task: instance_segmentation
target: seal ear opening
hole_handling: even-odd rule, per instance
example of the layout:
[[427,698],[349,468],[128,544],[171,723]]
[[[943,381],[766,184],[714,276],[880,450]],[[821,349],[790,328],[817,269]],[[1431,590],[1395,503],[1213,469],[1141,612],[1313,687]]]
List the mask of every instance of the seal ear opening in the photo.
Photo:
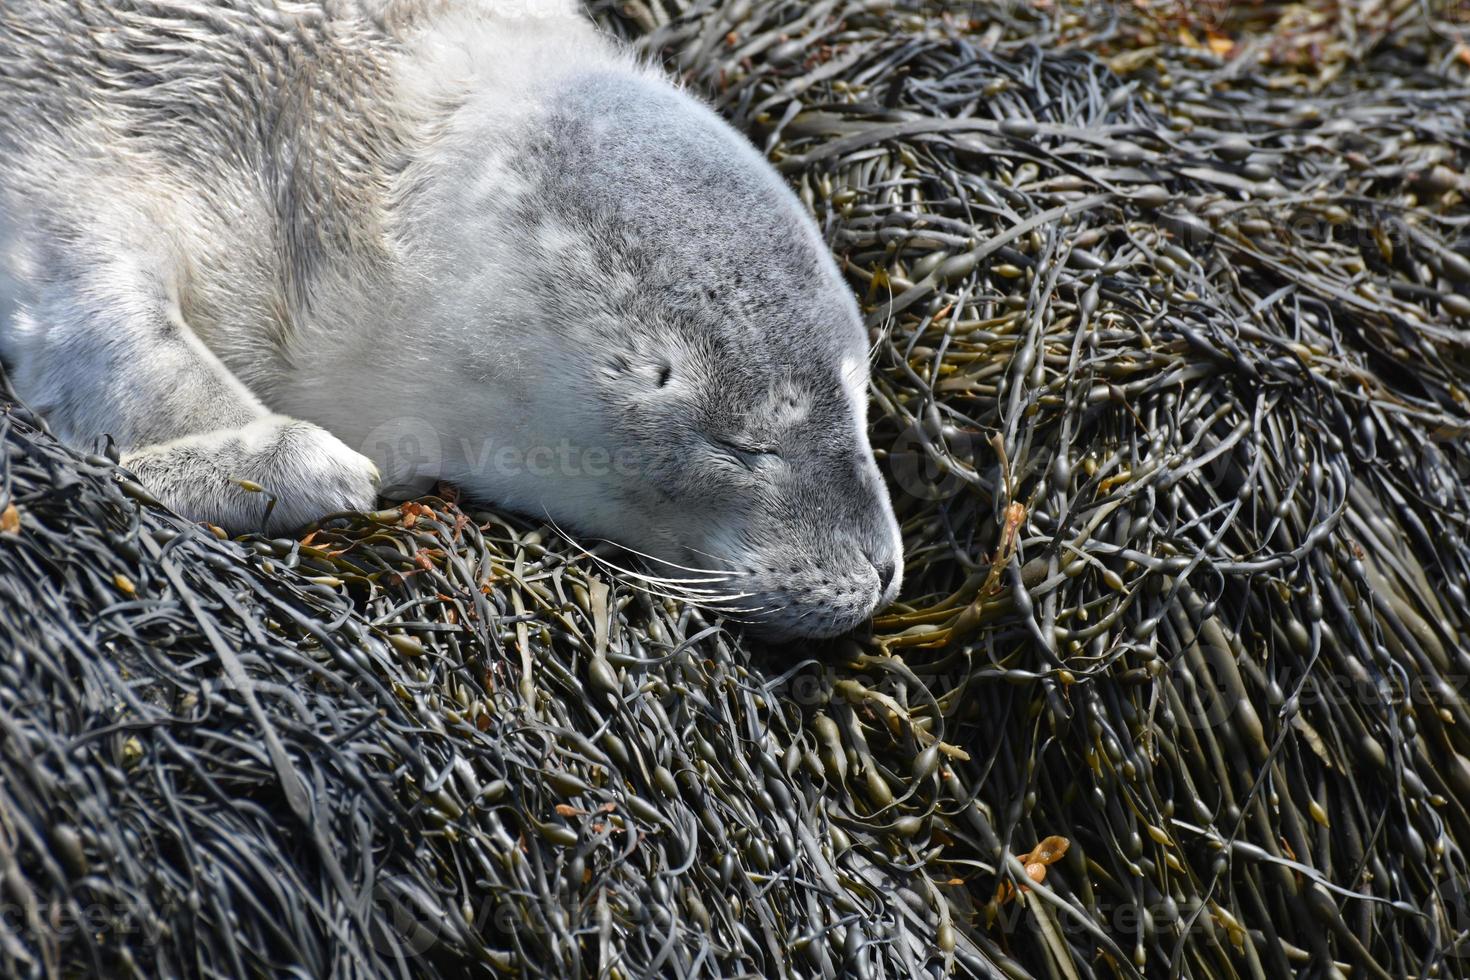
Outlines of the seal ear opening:
[[661,388],[666,387],[671,378],[673,368],[671,363],[665,360],[659,363],[656,380],[657,387]]

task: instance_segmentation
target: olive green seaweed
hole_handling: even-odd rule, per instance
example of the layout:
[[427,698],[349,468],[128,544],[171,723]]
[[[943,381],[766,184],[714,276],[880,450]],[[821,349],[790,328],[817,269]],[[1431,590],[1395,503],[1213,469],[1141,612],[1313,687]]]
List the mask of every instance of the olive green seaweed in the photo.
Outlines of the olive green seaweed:
[[713,616],[661,597],[608,545],[588,552],[547,527],[435,497],[366,515],[340,515],[289,539],[228,541],[166,513],[108,457],[65,450],[19,405],[0,415],[0,966],[4,976],[573,976],[1442,977],[1470,973],[1470,648],[1470,207],[1470,91],[1448,4],[1367,3],[1302,22],[1314,5],[1259,6],[1206,22],[1209,5],[605,0],[591,10],[702,91],[775,162],[813,213],[863,301],[873,336],[872,438],[905,532],[904,593],[861,637],[767,649]]

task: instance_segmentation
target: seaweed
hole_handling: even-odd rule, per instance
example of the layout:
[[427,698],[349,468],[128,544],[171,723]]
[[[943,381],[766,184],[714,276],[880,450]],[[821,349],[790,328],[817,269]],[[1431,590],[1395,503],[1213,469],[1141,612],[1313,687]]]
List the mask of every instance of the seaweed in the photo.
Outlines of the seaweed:
[[871,433],[903,526],[908,569],[902,597],[865,634],[827,643],[765,648],[706,612],[652,594],[611,548],[584,550],[550,528],[439,497],[325,521],[292,539],[231,541],[165,513],[110,458],[62,448],[19,406],[0,418],[0,962],[7,975],[594,975],[1121,976],[1454,975],[1466,967],[1470,713],[1466,698],[1470,523],[1470,99],[1433,5],[1328,45],[1315,58],[1255,58],[1240,23],[1181,24],[1147,8],[665,1],[592,5],[598,16],[678,71],[767,152],[814,214],[863,301],[875,347]]

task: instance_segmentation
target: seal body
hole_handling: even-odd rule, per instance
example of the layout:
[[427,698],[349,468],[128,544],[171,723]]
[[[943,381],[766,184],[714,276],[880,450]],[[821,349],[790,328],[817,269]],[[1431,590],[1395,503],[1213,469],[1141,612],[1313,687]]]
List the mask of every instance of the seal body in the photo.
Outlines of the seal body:
[[0,9],[0,347],[17,391],[62,437],[85,447],[106,434],[123,447],[125,464],[180,513],[234,530],[284,530],[337,510],[372,507],[379,489],[405,496],[447,479],[475,498],[550,519],[577,535],[611,539],[643,555],[655,586],[696,599],[778,636],[827,636],[852,628],[897,591],[902,563],[897,526],[865,433],[867,346],[856,305],[811,220],[761,155],[699,101],[601,35],[564,0],[319,0],[34,0]]

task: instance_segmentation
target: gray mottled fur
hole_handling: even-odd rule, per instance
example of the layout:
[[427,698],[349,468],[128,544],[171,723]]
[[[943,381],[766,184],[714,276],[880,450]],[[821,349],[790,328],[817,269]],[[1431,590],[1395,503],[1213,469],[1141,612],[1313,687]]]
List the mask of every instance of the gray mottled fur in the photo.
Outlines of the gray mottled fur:
[[583,535],[608,537],[652,557],[672,590],[692,591],[777,635],[829,635],[852,627],[895,592],[902,571],[897,528],[865,435],[867,364],[858,311],[810,220],[761,156],[698,101],[597,34],[564,0],[317,0],[32,0],[0,7],[0,298],[0,346],[18,390],[66,438],[83,445],[110,433],[139,477],[180,512],[239,531],[262,526],[265,502],[236,481],[259,482],[279,500],[269,529],[286,529],[336,509],[372,505],[378,479],[404,493],[446,478],[478,498],[550,518]]

